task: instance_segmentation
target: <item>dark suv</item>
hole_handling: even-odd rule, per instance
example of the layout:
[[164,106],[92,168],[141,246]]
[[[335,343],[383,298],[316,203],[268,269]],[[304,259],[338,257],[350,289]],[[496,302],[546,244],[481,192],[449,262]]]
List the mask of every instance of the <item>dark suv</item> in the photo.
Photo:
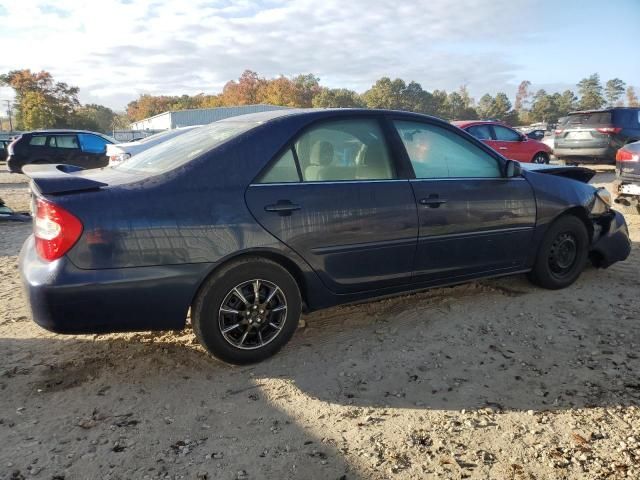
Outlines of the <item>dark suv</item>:
[[615,156],[618,149],[629,143],[640,140],[640,108],[632,107],[616,107],[602,110],[574,112],[569,114],[562,124],[558,124],[555,132],[554,151],[555,156],[566,163],[592,162],[615,163]]
[[103,167],[108,165],[108,158],[106,154],[106,144],[117,143],[114,139],[98,133],[78,130],[43,130],[24,133],[8,146],[7,166],[10,172],[21,173],[23,165],[32,164],[62,163],[79,166],[86,169]]

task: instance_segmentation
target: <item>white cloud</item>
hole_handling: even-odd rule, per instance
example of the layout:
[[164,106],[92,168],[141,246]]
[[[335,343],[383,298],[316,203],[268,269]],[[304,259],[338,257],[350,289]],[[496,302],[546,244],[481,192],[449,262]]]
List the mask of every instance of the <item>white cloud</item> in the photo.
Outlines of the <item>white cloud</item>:
[[81,100],[121,108],[140,93],[176,94],[220,91],[224,83],[248,68],[266,76],[314,73],[327,85],[347,87],[362,91],[383,75],[419,81],[426,88],[452,89],[466,82],[473,92],[495,91],[514,81],[518,67],[503,47],[515,41],[525,41],[536,3],[530,1],[500,0],[480,3],[473,0],[426,0],[413,2],[314,0],[286,0],[187,2],[161,0],[153,2],[104,0],[100,2],[73,0],[40,1],[36,0],[9,0],[0,13],[4,27],[0,35],[3,46],[0,71],[22,68],[50,70],[56,79],[81,87]]

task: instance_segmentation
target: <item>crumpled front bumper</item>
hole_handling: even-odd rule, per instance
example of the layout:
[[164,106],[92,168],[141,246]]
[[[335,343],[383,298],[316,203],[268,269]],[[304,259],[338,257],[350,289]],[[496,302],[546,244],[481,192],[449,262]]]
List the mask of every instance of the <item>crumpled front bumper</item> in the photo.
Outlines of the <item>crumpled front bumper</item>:
[[598,219],[594,222],[596,227],[595,232],[595,237],[590,248],[591,256],[595,263],[598,267],[605,268],[617,262],[627,259],[631,251],[631,241],[629,237],[628,228],[624,217],[619,211],[611,210],[610,214],[605,218]]

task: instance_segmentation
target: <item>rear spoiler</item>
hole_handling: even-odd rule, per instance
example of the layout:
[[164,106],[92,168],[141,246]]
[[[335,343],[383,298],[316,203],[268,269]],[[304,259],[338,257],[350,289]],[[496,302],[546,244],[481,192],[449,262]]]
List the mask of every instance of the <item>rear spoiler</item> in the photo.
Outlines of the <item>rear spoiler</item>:
[[28,176],[39,192],[43,194],[55,194],[97,189],[109,185],[83,176],[74,175],[74,173],[84,170],[81,167],[64,164],[32,164],[23,166],[22,170],[24,174]]

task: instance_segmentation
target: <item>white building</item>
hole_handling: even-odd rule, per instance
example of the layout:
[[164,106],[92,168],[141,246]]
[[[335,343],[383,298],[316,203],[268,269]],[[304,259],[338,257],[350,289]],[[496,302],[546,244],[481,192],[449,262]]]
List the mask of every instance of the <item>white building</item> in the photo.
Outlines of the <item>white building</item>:
[[158,131],[172,129],[185,126],[202,125],[226,118],[245,114],[266,111],[285,109],[290,107],[275,106],[271,105],[246,105],[248,106],[226,107],[203,109],[192,109],[177,111],[169,111],[136,122],[132,122],[130,126],[131,130],[140,131]]

